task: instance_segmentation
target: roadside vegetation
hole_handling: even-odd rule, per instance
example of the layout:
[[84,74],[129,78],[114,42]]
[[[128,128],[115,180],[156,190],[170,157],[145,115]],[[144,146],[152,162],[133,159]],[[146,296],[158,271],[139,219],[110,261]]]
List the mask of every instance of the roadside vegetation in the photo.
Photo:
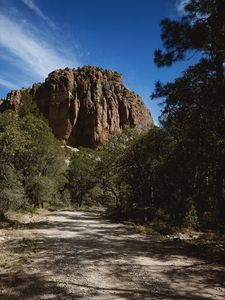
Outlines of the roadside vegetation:
[[[8,209],[13,209],[34,207],[42,207],[45,205],[58,205],[64,199],[65,171],[66,166],[65,161],[65,154],[59,143],[53,135],[46,121],[38,113],[30,98],[30,106],[23,105],[18,113],[11,110],[8,110],[0,114],[0,160],[1,164],[0,173],[0,187],[1,191],[0,198],[0,215],[3,220],[4,214]],[[23,100],[28,102],[28,94],[23,94]]]

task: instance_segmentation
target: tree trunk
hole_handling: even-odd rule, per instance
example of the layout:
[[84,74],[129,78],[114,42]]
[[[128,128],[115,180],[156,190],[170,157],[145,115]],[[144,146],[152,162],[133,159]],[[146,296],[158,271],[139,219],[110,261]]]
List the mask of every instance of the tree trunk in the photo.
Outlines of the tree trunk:
[[116,207],[117,209],[120,208],[120,203],[119,198],[117,194],[114,190],[112,186],[111,189],[110,187],[111,191],[115,197],[116,201]]
[[5,221],[6,219],[4,212],[0,211],[0,221]]
[[220,222],[225,223],[225,184],[223,166],[218,165],[216,172],[216,194],[218,206]]
[[80,192],[80,195],[78,197],[78,207],[81,207],[83,200],[83,196]]

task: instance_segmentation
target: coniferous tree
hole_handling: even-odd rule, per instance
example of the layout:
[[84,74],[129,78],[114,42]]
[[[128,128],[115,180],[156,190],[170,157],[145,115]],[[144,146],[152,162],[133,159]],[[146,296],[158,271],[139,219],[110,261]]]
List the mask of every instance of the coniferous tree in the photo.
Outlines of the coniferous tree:
[[162,123],[168,130],[183,142],[183,146],[190,154],[191,159],[190,166],[195,169],[193,184],[195,189],[198,181],[198,189],[203,188],[209,191],[208,197],[210,200],[214,199],[214,206],[216,206],[220,216],[221,221],[225,221],[225,199],[224,190],[225,168],[225,152],[224,154],[225,124],[224,114],[225,108],[225,89],[224,74],[225,52],[225,0],[190,0],[185,7],[185,15],[178,21],[173,21],[166,19],[161,22],[162,32],[161,36],[164,45],[165,51],[159,50],[155,51],[155,62],[159,67],[172,65],[176,61],[183,60],[197,53],[200,57],[199,63],[185,71],[183,77],[176,80],[174,83],[165,85],[157,83],[156,88],[156,92],[153,97],[165,97],[165,107],[163,112]]

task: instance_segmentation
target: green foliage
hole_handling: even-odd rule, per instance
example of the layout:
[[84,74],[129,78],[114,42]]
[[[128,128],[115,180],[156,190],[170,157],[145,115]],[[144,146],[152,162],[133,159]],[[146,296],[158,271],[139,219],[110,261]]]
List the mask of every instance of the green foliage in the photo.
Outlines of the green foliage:
[[161,37],[165,50],[157,49],[155,52],[155,62],[159,67],[171,65],[176,61],[183,60],[192,52],[198,52],[211,58],[216,64],[219,63],[218,56],[224,59],[225,39],[224,21],[225,9],[225,0],[189,0],[185,6],[185,13],[181,20],[175,21],[168,19],[163,19],[161,22]]
[[89,195],[96,184],[96,180],[94,172],[95,166],[97,162],[97,157],[95,151],[90,149],[81,148],[80,151],[76,152],[72,155],[70,165],[67,173],[68,183],[68,189],[70,190],[72,202],[74,204],[80,206],[82,205],[84,200],[88,201]]
[[30,114],[37,116],[39,115],[39,112],[36,104],[33,100],[33,98],[31,94],[26,90],[22,90],[21,93],[21,104],[18,112],[20,117],[24,117]]
[[96,150],[81,148],[71,156],[71,160],[67,174],[67,178],[68,182],[67,187],[71,194],[72,202],[80,207],[83,204],[93,203],[108,206],[119,207],[121,204],[121,199],[127,196],[128,189],[127,191],[128,186],[124,185],[123,181],[120,182],[119,174],[120,166],[120,161],[126,148],[136,139],[137,134],[132,130],[125,129],[124,132],[112,135],[107,143],[98,149]]
[[1,192],[0,197],[0,216],[11,207],[15,208],[16,207],[22,205],[25,199],[25,193],[22,184],[22,179],[18,171],[15,167],[15,162],[22,154],[29,142],[26,135],[19,129],[17,125],[18,119],[17,115],[13,112],[7,112],[0,114],[0,188]]
[[0,185],[1,189],[0,198],[0,219],[2,218],[4,214],[9,208],[14,209],[22,207],[26,203],[26,199],[24,190],[22,184],[21,177],[19,176],[17,171],[10,165],[2,164],[0,170]]
[[30,200],[36,207],[44,207],[44,203],[48,203],[56,205],[58,201],[58,189],[56,180],[47,176],[38,176],[31,178],[27,185],[26,186],[26,190],[28,191]]
[[15,112],[11,111],[7,111],[5,112],[0,114],[0,157],[1,163],[7,163],[14,162],[17,157],[20,157],[25,150],[29,143],[29,136],[24,132],[20,129],[18,125],[20,121],[17,114]]
[[[169,137],[164,130],[157,128],[150,130],[148,134],[140,137],[132,142],[123,153],[118,163],[119,168],[117,170],[117,179],[121,186],[125,187],[125,189],[120,196],[122,203],[121,208],[125,216],[139,220],[141,222],[145,222],[152,219],[160,209],[166,213],[170,212],[170,207],[174,199],[173,195],[175,182],[172,184],[170,180],[170,175],[174,170],[173,162],[174,158],[174,140]],[[177,205],[177,199],[173,203]]]
[[27,191],[32,202],[37,206],[43,206],[45,202],[53,201],[55,199],[60,198],[60,194],[64,185],[65,181],[64,173],[66,169],[65,158],[65,154],[58,141],[56,140],[45,121],[32,115],[29,115],[23,119],[22,128],[33,138],[29,146],[24,153],[23,162],[23,167],[18,163],[23,169],[23,173],[26,178],[25,188]]
[[197,211],[193,202],[192,199],[187,199],[187,207],[185,216],[183,220],[183,224],[186,228],[187,227],[199,228],[199,224]]
[[[167,133],[177,141],[175,170],[181,178],[177,183],[175,198],[183,198],[182,204],[178,210],[175,217],[179,219],[179,215],[184,215],[183,222],[197,225],[198,220],[203,220],[205,215],[217,213],[217,220],[221,223],[225,223],[225,194],[224,190],[225,168],[225,155],[224,151],[225,137],[225,121],[224,117],[225,105],[224,99],[225,89],[224,69],[225,57],[225,0],[189,0],[185,7],[185,15],[178,21],[173,21],[166,19],[161,22],[162,30],[161,36],[164,46],[164,50],[156,50],[155,55],[155,63],[160,67],[173,64],[175,61],[182,60],[191,53],[199,52],[200,59],[198,63],[185,71],[182,77],[178,78],[173,82],[164,85],[158,82],[153,98],[164,98],[164,109],[161,118],[161,124]],[[176,169],[180,163],[183,168],[183,174]],[[176,175],[172,174],[172,181]]]
[[101,203],[108,206],[116,206],[117,208],[121,208],[123,198],[126,198],[129,191],[129,187],[123,180],[122,182],[119,175],[122,167],[121,165],[121,161],[124,153],[129,145],[133,143],[137,138],[138,134],[134,129],[130,129],[126,128],[123,132],[114,134],[110,137],[108,142],[103,146],[99,150],[99,158],[98,163],[96,167],[96,173],[98,177],[99,181],[99,185],[102,191],[101,197]]
[[1,191],[0,202],[0,215],[10,208],[17,208],[23,205],[28,204],[35,207],[46,205],[49,203],[57,203],[61,201],[60,196],[63,192],[66,181],[65,174],[66,167],[64,150],[53,135],[45,120],[29,112],[19,115],[15,112],[11,111],[6,111],[0,114],[0,187]]

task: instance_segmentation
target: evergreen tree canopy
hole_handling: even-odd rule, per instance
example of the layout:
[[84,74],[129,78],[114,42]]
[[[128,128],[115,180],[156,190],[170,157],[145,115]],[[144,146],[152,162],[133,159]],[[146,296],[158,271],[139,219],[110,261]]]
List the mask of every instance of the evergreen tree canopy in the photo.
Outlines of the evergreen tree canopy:
[[[156,90],[152,97],[163,97],[165,105],[161,119],[161,124],[165,127],[168,132],[178,139],[180,144],[190,156],[189,166],[196,170],[193,178],[193,182],[198,182],[199,196],[201,187],[208,191],[208,202],[212,202],[217,209],[220,216],[220,221],[225,222],[225,203],[224,190],[225,168],[225,153],[224,149],[225,141],[225,120],[224,116],[225,108],[225,85],[224,74],[225,52],[225,0],[190,0],[185,7],[185,15],[178,21],[173,21],[166,19],[161,22],[162,32],[161,37],[163,41],[164,50],[158,49],[155,53],[155,62],[159,67],[172,65],[176,61],[185,59],[189,56],[198,52],[200,58],[197,64],[189,68],[184,72],[182,77],[178,78],[172,83],[164,85],[159,82],[156,85]],[[201,195],[199,201],[206,202]]]

